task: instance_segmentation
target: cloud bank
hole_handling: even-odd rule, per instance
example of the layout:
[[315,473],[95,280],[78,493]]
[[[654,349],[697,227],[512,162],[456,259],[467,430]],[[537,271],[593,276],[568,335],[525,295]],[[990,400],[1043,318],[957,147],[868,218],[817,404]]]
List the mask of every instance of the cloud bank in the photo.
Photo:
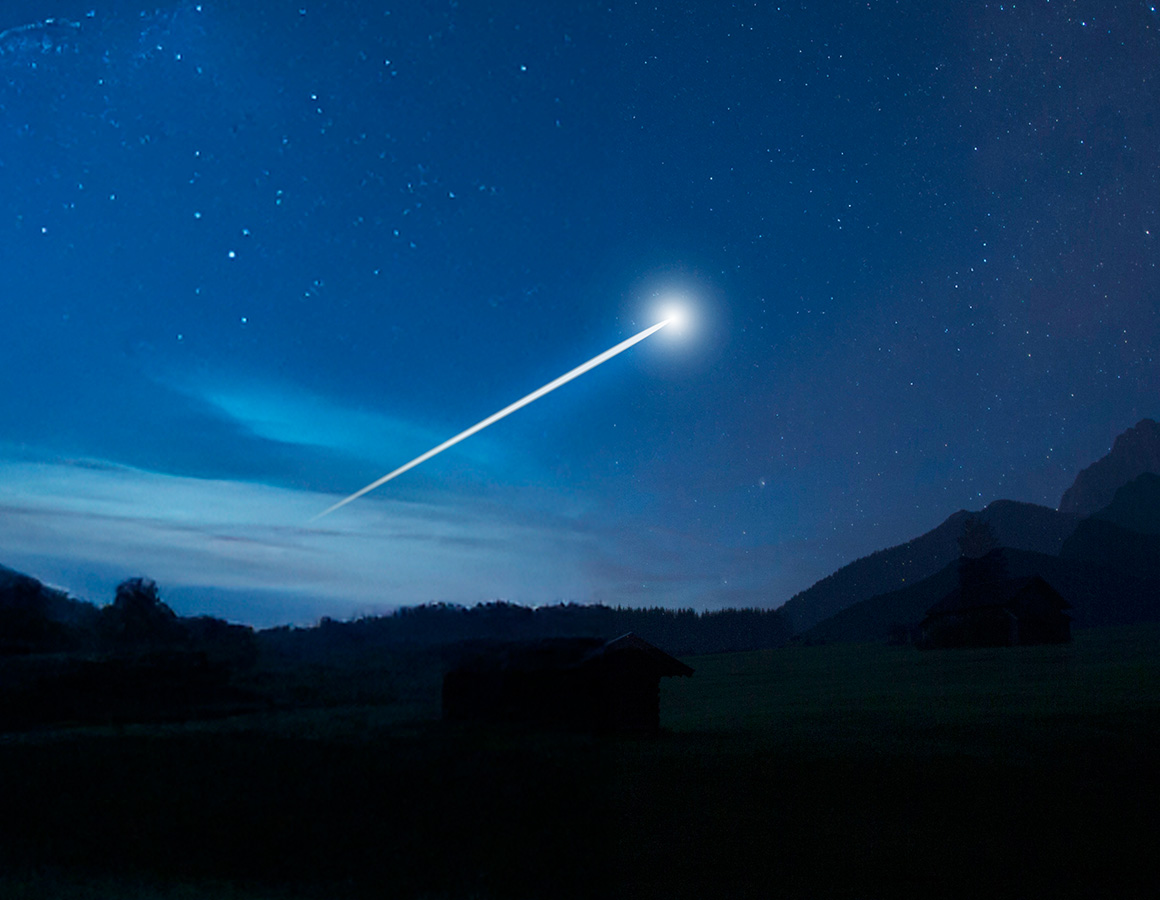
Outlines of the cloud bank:
[[[0,461],[0,542],[9,565],[35,559],[44,578],[88,564],[95,570],[121,566],[124,575],[147,574],[166,586],[200,586],[238,592],[259,591],[314,598],[318,614],[344,615],[436,600],[464,601],[501,597],[540,602],[558,597],[584,599],[590,593],[583,560],[591,551],[591,536],[530,510],[506,509],[478,499],[445,506],[396,500],[363,502],[313,527],[308,519],[332,501],[331,495],[252,483],[174,476],[92,461],[46,462]],[[545,585],[554,585],[552,597],[543,596]]]

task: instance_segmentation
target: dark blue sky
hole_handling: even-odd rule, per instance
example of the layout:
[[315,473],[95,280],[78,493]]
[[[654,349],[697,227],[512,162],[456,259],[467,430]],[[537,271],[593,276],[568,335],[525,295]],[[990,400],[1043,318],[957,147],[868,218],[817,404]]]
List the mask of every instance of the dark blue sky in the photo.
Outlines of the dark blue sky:
[[[0,8],[0,424],[0,561],[102,602],[123,576],[149,574],[181,612],[207,611],[265,625],[436,600],[592,601],[671,606],[775,605],[851,559],[926,531],[952,512],[1004,497],[1054,506],[1076,474],[1140,417],[1159,415],[1160,13],[1148,2],[925,3],[921,2],[680,3],[268,2],[6,2]],[[664,332],[325,520],[308,520],[336,500],[657,320],[661,297],[684,294],[695,321],[681,337]]]

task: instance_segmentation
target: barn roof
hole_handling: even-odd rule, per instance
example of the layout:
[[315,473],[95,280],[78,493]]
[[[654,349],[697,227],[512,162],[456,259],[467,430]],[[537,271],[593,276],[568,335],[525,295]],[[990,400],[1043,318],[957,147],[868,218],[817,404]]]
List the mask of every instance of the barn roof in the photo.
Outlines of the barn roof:
[[589,665],[602,660],[612,660],[631,656],[645,660],[658,676],[690,676],[694,670],[632,632],[606,642],[596,638],[550,638],[533,641],[503,642],[471,642],[460,647],[460,660],[451,668],[461,671],[538,671],[566,669]]
[[695,670],[634,634],[631,632],[608,642],[599,650],[599,654],[607,657],[621,653],[633,653],[642,654],[654,665],[661,676],[691,676]]
[[1056,610],[1070,609],[1071,605],[1047,582],[1040,576],[1035,575],[1028,577],[1006,579],[979,586],[977,590],[965,591],[960,587],[949,593],[927,611],[927,616],[934,616],[957,613],[990,607],[1007,608],[1033,601],[1045,603]]

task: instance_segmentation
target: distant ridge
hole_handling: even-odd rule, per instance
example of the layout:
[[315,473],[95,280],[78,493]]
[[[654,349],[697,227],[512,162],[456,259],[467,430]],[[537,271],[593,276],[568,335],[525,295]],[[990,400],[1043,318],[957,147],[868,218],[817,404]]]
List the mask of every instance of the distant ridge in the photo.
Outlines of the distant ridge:
[[1118,489],[1109,506],[1081,522],[1074,533],[1066,540],[1059,554],[1064,558],[1092,563],[1120,572],[1160,582],[1160,475],[1145,473]]
[[[1014,577],[1041,576],[1073,606],[1068,612],[1077,628],[1123,625],[1160,620],[1160,596],[1156,582],[1088,561],[1017,550],[1005,549],[1008,573]],[[892,638],[899,626],[915,625],[923,618],[927,610],[958,585],[958,565],[956,560],[931,577],[904,589],[883,594],[855,604],[805,632],[801,637],[806,643],[884,642]]]
[[1114,523],[1124,528],[1148,535],[1160,535],[1160,474],[1146,472],[1118,488],[1112,501],[1107,507],[1095,513],[1095,517]]
[[[781,607],[795,634],[801,634],[845,609],[876,596],[905,589],[939,572],[959,557],[957,540],[966,517],[977,516],[991,526],[1001,546],[1055,556],[1061,553],[1064,541],[1074,532],[1082,520],[1102,510],[1113,524],[1138,532],[1143,531],[1135,521],[1149,514],[1149,500],[1137,500],[1134,509],[1109,509],[1117,490],[1145,473],[1160,474],[1160,423],[1147,417],[1117,437],[1110,453],[1080,472],[1072,486],[1064,493],[1059,510],[1008,500],[997,500],[978,513],[958,511],[934,529],[901,545],[882,550],[848,564],[790,599]],[[1072,553],[1087,554],[1099,551],[1076,543]],[[1087,525],[1088,532],[1110,533],[1110,527],[1096,525]]]
[[979,512],[958,511],[934,529],[903,544],[871,554],[845,566],[789,600],[781,607],[795,633],[800,633],[846,608],[880,594],[905,588],[937,573],[960,557],[957,539],[967,518],[975,516],[990,525],[1001,545],[1054,556],[1078,523],[1078,518],[1043,506],[999,499]]
[[[1110,505],[1080,522],[1055,555],[1008,548],[1004,552],[1009,574],[1015,577],[1041,576],[1073,606],[1068,612],[1077,628],[1160,621],[1160,476],[1147,473],[1120,487]],[[916,583],[857,602],[807,630],[802,637],[808,642],[879,642],[894,638],[921,620],[928,609],[959,585],[957,558],[931,576]]]
[[1089,516],[1106,507],[1112,502],[1117,489],[1144,473],[1160,474],[1160,424],[1148,417],[1116,438],[1110,452],[1080,472],[1072,485],[1063,493],[1058,511],[1081,517]]

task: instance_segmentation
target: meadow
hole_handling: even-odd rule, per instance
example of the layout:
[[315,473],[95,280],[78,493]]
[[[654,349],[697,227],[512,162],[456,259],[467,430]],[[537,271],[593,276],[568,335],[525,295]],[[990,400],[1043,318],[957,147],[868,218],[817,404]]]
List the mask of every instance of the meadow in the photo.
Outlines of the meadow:
[[832,645],[686,658],[697,674],[662,682],[662,734],[655,738],[604,737],[506,727],[450,726],[438,721],[438,659],[377,660],[372,689],[344,694],[340,677],[316,672],[294,688],[305,697],[312,676],[328,683],[326,705],[184,724],[63,728],[0,735],[0,896],[152,899],[378,897],[427,898],[686,897],[1113,896],[1153,896],[1158,874],[1153,851],[1160,818],[1153,774],[1160,757],[1160,625],[1077,632],[1072,645],[926,652],[875,645]]

